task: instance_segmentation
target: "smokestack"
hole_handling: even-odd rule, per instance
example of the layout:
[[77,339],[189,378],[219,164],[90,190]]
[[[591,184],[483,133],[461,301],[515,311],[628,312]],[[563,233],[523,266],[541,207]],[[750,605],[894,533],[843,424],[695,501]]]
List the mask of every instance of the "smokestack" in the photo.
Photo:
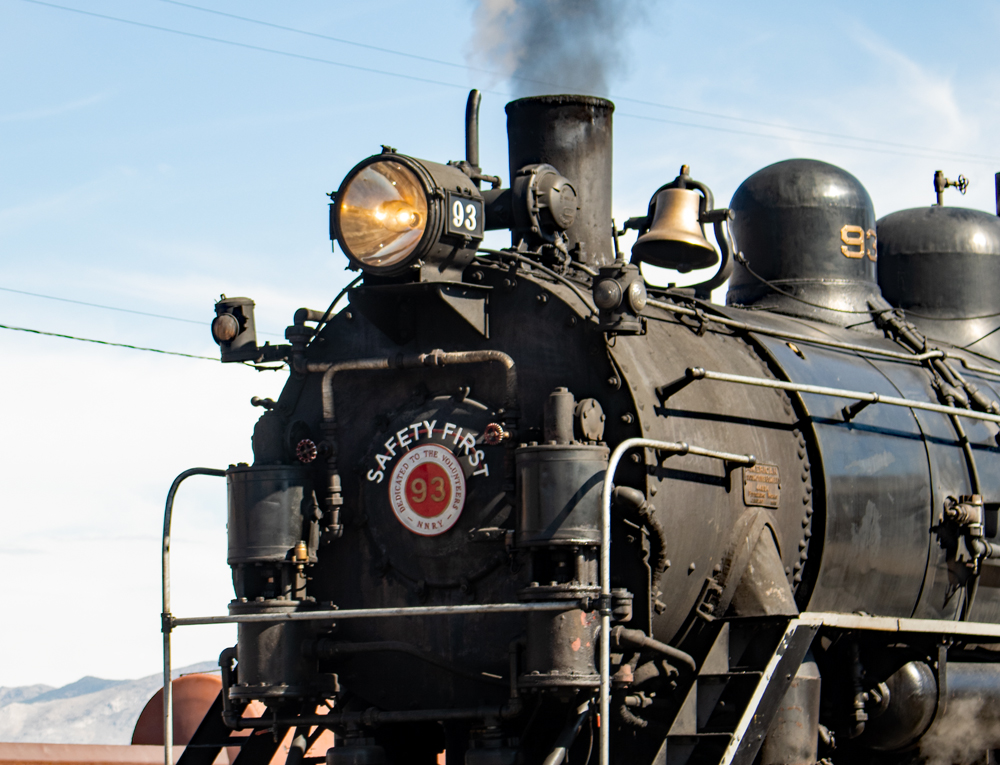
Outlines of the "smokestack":
[[580,209],[573,224],[566,231],[570,253],[576,261],[593,266],[609,264],[615,260],[612,236],[612,113],[615,105],[606,99],[576,95],[552,95],[519,99],[507,104],[510,178],[514,177],[518,169],[530,164],[547,163],[552,165],[574,185],[580,201]]

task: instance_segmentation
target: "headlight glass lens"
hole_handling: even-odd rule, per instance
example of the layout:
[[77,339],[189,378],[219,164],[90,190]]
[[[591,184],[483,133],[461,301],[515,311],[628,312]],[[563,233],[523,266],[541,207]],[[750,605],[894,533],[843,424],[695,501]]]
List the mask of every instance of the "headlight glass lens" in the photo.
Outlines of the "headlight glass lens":
[[340,195],[339,228],[343,244],[352,256],[366,266],[387,267],[399,264],[411,254],[422,238],[427,222],[427,199],[417,176],[409,169],[398,162],[386,160],[367,165],[352,178]]

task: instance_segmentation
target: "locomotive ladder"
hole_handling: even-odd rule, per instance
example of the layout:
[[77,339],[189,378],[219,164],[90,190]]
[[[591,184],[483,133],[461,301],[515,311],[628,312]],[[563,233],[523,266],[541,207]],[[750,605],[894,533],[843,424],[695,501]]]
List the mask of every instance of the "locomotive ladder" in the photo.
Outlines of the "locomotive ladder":
[[776,712],[819,628],[819,623],[793,618],[771,618],[738,619],[722,623],[711,649],[690,686],[652,765],[750,765],[756,756]]

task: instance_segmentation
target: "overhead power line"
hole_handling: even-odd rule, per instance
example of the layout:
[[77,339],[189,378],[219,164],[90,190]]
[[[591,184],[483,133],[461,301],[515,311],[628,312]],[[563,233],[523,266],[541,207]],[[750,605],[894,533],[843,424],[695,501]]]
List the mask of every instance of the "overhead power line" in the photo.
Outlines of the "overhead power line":
[[[0,291],[73,304],[131,314],[193,324],[204,327],[209,323],[204,320],[196,320],[152,313],[119,307],[100,304],[31,292],[10,288],[0,287]],[[258,334],[280,337],[277,333],[258,331]]]
[[[626,117],[639,120],[739,135],[746,135],[785,141],[791,141],[810,145],[845,149],[863,152],[930,159],[940,158],[943,154],[930,149],[922,150],[920,154],[912,150],[903,150],[872,146],[858,146],[786,136],[782,136],[717,126],[703,125],[643,115],[616,112],[616,117]],[[964,156],[960,161],[973,164],[990,165],[1000,162],[1000,158],[993,160],[987,157],[976,159]]]
[[1,291],[74,304],[126,313],[201,325],[204,326],[207,322],[183,318],[140,311],[118,307],[92,303],[83,301],[30,292],[11,288],[0,287]]
[[[21,0],[25,2],[135,26],[179,35],[192,38],[308,61],[377,74],[465,90],[467,86],[459,84],[356,65],[260,46],[175,29],[93,12],[38,0]],[[506,96],[511,94],[495,91],[484,91]]]
[[[210,14],[341,44],[463,70],[488,74],[498,78],[541,85],[558,89],[565,88],[563,84],[498,71],[491,69],[439,59],[336,37],[208,8],[176,0],[158,0],[161,2]],[[675,105],[611,94],[612,100],[746,124],[820,136],[934,153],[938,155],[949,155],[959,159],[988,159],[996,161],[1000,159],[971,153],[935,149],[927,147],[807,128],[682,107]],[[707,127],[701,125],[664,121],[673,124],[694,127]],[[764,137],[777,137],[766,134],[753,133],[742,133]],[[637,115],[618,114],[618,116],[637,117]],[[831,146],[837,144],[817,144]]]
[[[375,74],[465,90],[467,85],[342,62],[200,34],[98,13],[38,0],[21,0],[24,2],[134,26],[275,55]],[[614,100],[761,126],[790,132],[825,136],[845,140],[879,145],[907,151],[884,152],[925,159],[933,157],[985,164],[1000,162],[1000,157],[945,150],[797,127],[686,108],[622,96],[611,95]],[[302,34],[324,38],[334,42],[353,45],[452,67],[484,72],[508,79],[527,81],[559,89],[562,85],[477,68],[331,37],[222,12],[172,0],[162,0],[174,4]],[[731,129],[621,113],[620,117],[633,118],[699,129],[705,129],[774,140],[793,141],[804,144],[870,151],[875,149],[858,146],[833,144],[797,137]],[[506,97],[512,96],[509,92],[487,89],[481,89],[485,92]]]
[[65,334],[55,333],[28,328],[0,324],[0,329],[4,329],[29,333],[39,335],[54,337],[129,349],[182,357],[220,362],[219,358],[203,356],[138,346],[95,339],[78,337]]

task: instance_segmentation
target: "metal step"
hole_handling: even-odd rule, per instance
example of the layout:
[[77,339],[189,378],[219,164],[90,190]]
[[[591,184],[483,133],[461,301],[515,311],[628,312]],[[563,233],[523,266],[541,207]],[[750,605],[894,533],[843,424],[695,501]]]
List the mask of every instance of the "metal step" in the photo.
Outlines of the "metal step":
[[653,765],[751,765],[759,750],[777,708],[818,630],[818,626],[796,619],[779,619],[734,621],[723,624],[715,640],[671,725]]

